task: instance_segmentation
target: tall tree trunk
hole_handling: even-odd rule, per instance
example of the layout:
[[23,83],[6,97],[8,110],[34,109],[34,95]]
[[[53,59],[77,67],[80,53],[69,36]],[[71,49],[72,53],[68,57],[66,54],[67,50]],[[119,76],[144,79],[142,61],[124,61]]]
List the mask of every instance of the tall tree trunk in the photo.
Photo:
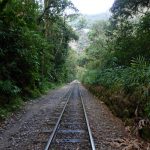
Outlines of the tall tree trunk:
[[[49,35],[49,14],[48,9],[45,14],[45,18],[44,16],[45,22],[45,37],[48,37]],[[44,10],[46,10],[46,8],[47,8],[49,4],[49,0],[44,0]]]
[[[45,25],[44,24],[45,28],[44,26],[45,29],[45,37],[48,38],[49,34],[49,14],[48,10],[47,10],[44,15],[44,19],[45,23],[44,21]],[[43,48],[42,50],[42,58],[41,62],[42,60],[41,64],[42,64],[41,68],[42,80],[44,79],[45,69],[45,53]],[[44,0],[44,9],[45,11],[48,7],[49,3],[50,0]]]

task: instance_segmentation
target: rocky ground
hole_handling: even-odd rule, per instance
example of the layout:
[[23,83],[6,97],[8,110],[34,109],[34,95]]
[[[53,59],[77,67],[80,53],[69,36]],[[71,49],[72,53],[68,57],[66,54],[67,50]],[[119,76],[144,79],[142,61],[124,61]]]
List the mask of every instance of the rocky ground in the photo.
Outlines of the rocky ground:
[[[113,147],[112,144],[111,145],[113,139],[125,138],[127,137],[127,133],[123,124],[121,120],[115,117],[106,106],[104,103],[97,99],[91,94],[83,87],[81,85],[81,91],[86,108],[87,111],[90,124],[90,125],[93,135],[96,145],[96,149],[101,150],[113,150],[117,149],[117,147]],[[123,147],[119,147],[120,150]]]
[[[39,148],[30,148],[27,146],[34,141],[41,140],[36,138],[41,130],[43,130],[43,125],[53,117],[53,114],[61,102],[61,97],[69,90],[72,85],[67,85],[62,88],[55,90],[51,91],[46,95],[36,100],[28,102],[22,109],[2,123],[0,127],[0,150],[16,150],[39,149]],[[87,91],[84,87],[80,86],[81,91],[83,98],[86,107],[92,133],[96,144],[96,149],[101,150],[113,150],[122,149],[129,144],[125,144],[127,137],[128,139],[128,134],[123,124],[119,119],[112,115],[109,109],[101,101],[97,99]]]
[[40,131],[41,130],[43,129],[40,127],[52,117],[52,113],[54,112],[56,108],[59,104],[61,100],[61,97],[69,90],[70,86],[71,85],[67,85],[60,89],[51,91],[47,94],[36,100],[28,102],[22,109],[15,114],[8,118],[5,122],[1,123],[0,132],[0,150],[13,150],[17,149],[22,150],[26,150],[27,145],[32,141],[37,139],[35,139],[35,138]]
[[96,145],[96,149],[101,150],[119,150],[117,149],[124,150],[150,150],[150,143],[144,141],[138,137],[134,137],[131,133],[129,128],[124,126],[124,124],[119,118],[115,117],[106,105],[101,101],[95,97],[86,89],[82,86],[80,88],[82,92],[82,94],[86,107],[90,124],[91,129],[93,133],[93,135]]

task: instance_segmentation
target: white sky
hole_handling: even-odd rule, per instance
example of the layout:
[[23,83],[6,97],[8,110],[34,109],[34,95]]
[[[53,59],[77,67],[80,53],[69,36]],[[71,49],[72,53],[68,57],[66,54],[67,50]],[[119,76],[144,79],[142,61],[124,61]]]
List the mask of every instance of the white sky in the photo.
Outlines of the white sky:
[[96,14],[106,12],[110,9],[114,1],[115,0],[71,0],[73,3],[77,8],[78,10],[79,8],[80,13],[87,14]]

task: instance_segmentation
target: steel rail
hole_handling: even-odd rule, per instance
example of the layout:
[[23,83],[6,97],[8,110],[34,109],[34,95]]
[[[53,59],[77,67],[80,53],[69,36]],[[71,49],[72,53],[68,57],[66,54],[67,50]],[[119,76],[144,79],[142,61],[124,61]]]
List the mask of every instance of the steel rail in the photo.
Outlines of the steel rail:
[[[61,121],[61,119],[64,113],[66,107],[70,99],[71,95],[73,91],[72,89],[71,93],[69,89],[69,91],[70,93],[67,99],[67,102],[65,104],[61,113],[55,126],[51,135],[50,136],[46,146],[44,150],[49,150],[50,147],[52,143],[52,139],[53,140],[59,125]],[[73,89],[74,89],[74,88],[73,87]],[[67,91],[67,93],[68,93],[68,92]],[[67,95],[67,94],[66,93],[66,95]]]
[[96,150],[94,141],[90,127],[89,122],[86,111],[83,99],[82,95],[79,88],[79,84],[78,83],[79,94],[81,99],[84,112],[84,115],[85,117],[88,130],[88,133],[90,138],[90,142],[92,150]]

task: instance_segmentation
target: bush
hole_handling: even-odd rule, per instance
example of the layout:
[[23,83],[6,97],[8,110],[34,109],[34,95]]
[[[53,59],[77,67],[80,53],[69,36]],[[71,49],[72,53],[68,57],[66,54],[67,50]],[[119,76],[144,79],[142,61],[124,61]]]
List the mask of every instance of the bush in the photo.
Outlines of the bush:
[[2,118],[2,120],[9,116],[10,114],[10,113],[6,108],[2,107],[2,109],[0,106],[0,121]]
[[16,99],[11,100],[9,104],[5,104],[4,106],[0,106],[0,119],[4,119],[8,117],[11,113],[19,109],[19,107],[20,109],[23,104],[23,100],[19,97],[14,98]]
[[[98,86],[99,85],[111,92],[108,92],[106,97],[111,97],[109,100],[109,98],[105,101],[110,107],[114,107],[115,111],[117,112],[118,110],[123,111],[123,110],[127,113],[123,113],[120,117],[126,116],[130,117],[134,117],[134,113],[137,107],[138,107],[138,115],[141,117],[149,117],[150,111],[149,107],[150,99],[149,101],[150,95],[150,67],[146,61],[143,57],[138,57],[137,59],[133,59],[130,67],[120,67],[103,69],[98,71],[96,70],[92,71],[90,70],[86,71],[83,78],[84,80],[82,81],[86,84],[89,84],[94,86]],[[121,92],[123,97],[124,98],[118,99],[117,99],[112,95],[120,95]],[[122,112],[118,112],[119,116]],[[111,94],[108,95],[108,93],[111,93]]]

